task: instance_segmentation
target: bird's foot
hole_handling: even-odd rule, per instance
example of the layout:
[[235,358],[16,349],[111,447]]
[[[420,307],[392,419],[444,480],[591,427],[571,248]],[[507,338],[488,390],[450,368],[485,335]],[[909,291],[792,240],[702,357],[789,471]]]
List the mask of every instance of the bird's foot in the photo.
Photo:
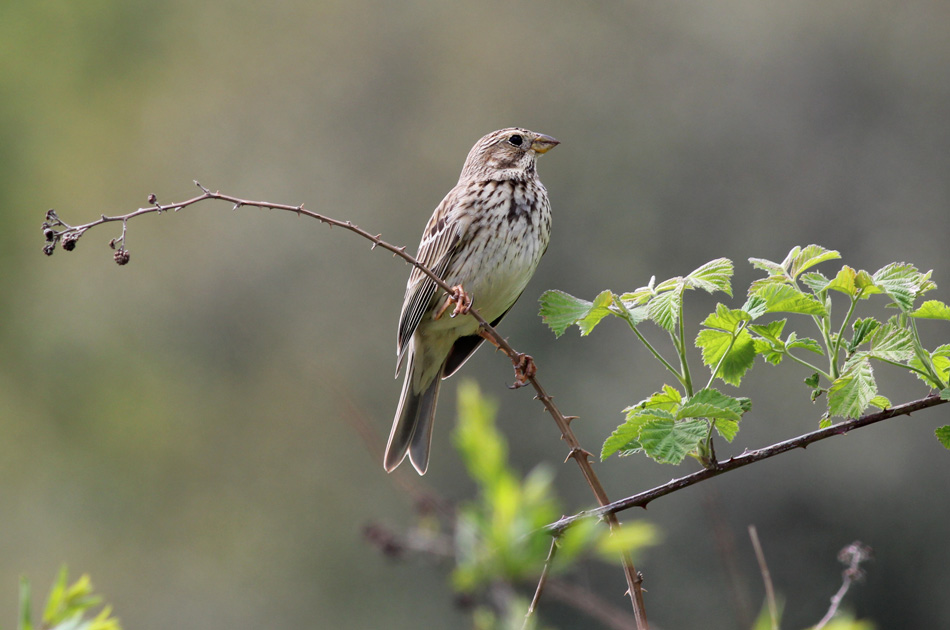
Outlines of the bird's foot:
[[529,384],[529,380],[536,375],[537,369],[535,362],[531,356],[523,353],[518,353],[516,359],[513,360],[515,372],[515,382],[508,388],[513,389],[517,389]]
[[458,316],[467,314],[470,310],[473,300],[472,295],[464,291],[462,285],[456,285],[452,287],[452,292],[448,294],[446,300],[439,310],[435,314],[434,319],[437,320],[441,318],[454,302],[455,307],[450,317],[454,318]]

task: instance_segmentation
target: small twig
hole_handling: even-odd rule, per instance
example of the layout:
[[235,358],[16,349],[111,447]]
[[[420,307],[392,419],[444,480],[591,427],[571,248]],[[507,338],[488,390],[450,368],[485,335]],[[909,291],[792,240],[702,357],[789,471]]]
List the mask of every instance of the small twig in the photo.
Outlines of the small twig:
[[[291,205],[243,199],[211,190],[195,181],[202,194],[185,201],[162,205],[158,203],[154,195],[149,195],[148,201],[151,205],[123,215],[111,216],[101,215],[101,219],[77,226],[69,226],[61,221],[51,209],[42,228],[47,242],[43,252],[51,256],[58,241],[64,244],[69,237],[73,242],[88,230],[104,223],[122,221],[124,227],[130,219],[147,214],[173,210],[177,211],[207,200],[218,200],[227,202],[238,208],[246,206],[264,209],[283,210],[315,219],[332,227],[336,226],[351,231],[373,243],[373,249],[379,246],[417,268],[448,294],[454,293],[452,287],[406,251],[406,246],[398,247],[382,240],[379,234],[373,234],[348,221],[343,221],[305,209],[303,204]],[[531,384],[540,400],[553,419],[570,450],[570,458],[574,459],[601,507],[610,503],[605,491],[588,458],[589,453],[582,448],[567,420],[533,374],[524,374],[524,380]],[[623,551],[621,559],[638,630],[647,630],[649,626],[645,613],[641,586],[642,578],[633,564],[630,554]],[[481,315],[475,307],[467,312],[479,323],[480,327],[507,356],[517,370],[523,360],[523,354],[516,351]],[[616,529],[621,524],[615,514],[609,513],[604,516],[611,530]],[[124,262],[120,260],[118,251],[115,261],[124,264],[128,261],[128,250],[123,248]],[[57,232],[54,227],[65,227]]]
[[539,603],[543,591],[548,579],[550,571],[557,548],[558,542],[558,537],[552,537],[550,549],[545,561],[534,595],[526,613],[522,629],[525,630],[528,626],[531,617],[534,613]]
[[820,630],[826,626],[836,614],[844,597],[853,583],[861,580],[865,576],[860,564],[872,558],[872,549],[856,541],[839,551],[838,560],[847,566],[842,573],[842,585],[831,599],[831,604],[826,614],[812,630]]
[[611,515],[635,507],[645,507],[652,501],[710,478],[798,448],[804,448],[815,442],[839,435],[843,435],[853,430],[899,416],[908,415],[914,412],[949,402],[940,398],[939,394],[931,394],[924,398],[899,405],[855,419],[841,422],[803,435],[756,450],[745,452],[738,456],[717,463],[716,468],[707,468],[664,484],[603,506],[565,517],[547,526],[546,530],[554,534],[558,534],[579,520],[587,518],[607,518]]
[[765,588],[766,598],[770,616],[772,630],[779,630],[779,620],[778,611],[773,584],[761,544],[759,540],[756,527],[750,524],[748,530],[759,566]]

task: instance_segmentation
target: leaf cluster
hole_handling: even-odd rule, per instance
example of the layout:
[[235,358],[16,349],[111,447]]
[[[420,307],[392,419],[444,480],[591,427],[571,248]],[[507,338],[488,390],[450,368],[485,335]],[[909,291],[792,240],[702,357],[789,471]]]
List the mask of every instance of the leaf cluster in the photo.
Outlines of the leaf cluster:
[[[48,630],[122,630],[118,619],[111,616],[112,610],[110,606],[105,606],[93,617],[88,617],[88,612],[102,604],[102,599],[94,593],[90,578],[85,574],[72,584],[68,584],[68,571],[65,564],[61,569],[47,599],[42,618],[42,628]],[[18,630],[33,630],[30,583],[26,579],[22,579],[20,589],[20,612]]]
[[[469,592],[500,580],[515,583],[535,578],[540,573],[552,536],[543,528],[562,514],[553,487],[553,473],[549,467],[539,465],[522,478],[508,466],[506,442],[495,426],[496,405],[483,397],[475,382],[467,381],[459,386],[459,412],[454,441],[472,478],[477,482],[479,492],[477,500],[464,505],[459,510],[455,537],[457,564],[453,578],[455,586],[460,591]],[[557,542],[558,567],[568,567],[585,554],[594,553],[606,560],[615,560],[620,550],[633,551],[653,543],[656,537],[654,529],[646,523],[630,523],[612,534],[591,518],[559,535]]]
[[[828,406],[821,423],[830,425],[830,417],[858,418],[869,406],[888,408],[891,402],[879,394],[872,363],[883,362],[906,369],[946,397],[950,397],[950,343],[928,351],[922,345],[916,322],[923,319],[950,321],[950,306],[938,300],[928,300],[915,307],[919,298],[936,287],[929,272],[924,273],[907,263],[891,263],[872,273],[844,265],[831,278],[814,269],[817,265],[840,258],[839,252],[816,245],[793,248],[781,262],[751,257],[750,264],[767,274],[749,286],[744,304],[735,309],[721,303],[703,321],[693,341],[711,375],[705,387],[697,388],[690,369],[683,313],[685,291],[696,289],[732,295],[733,262],[724,258],[716,259],[683,276],[656,283],[654,279],[635,291],[617,294],[606,289],[590,302],[557,290],[542,294],[540,315],[558,337],[574,324],[585,337],[607,316],[619,317],[678,382],[625,409],[626,419],[604,443],[601,457],[642,452],[658,462],[675,464],[692,455],[708,466],[714,462],[713,433],[731,442],[736,435],[742,415],[752,407],[748,398],[731,397],[711,387],[716,380],[738,387],[758,355],[774,366],[787,359],[808,369],[812,401],[824,395]],[[854,317],[858,303],[876,296],[898,312],[890,317]],[[648,321],[667,333],[675,356],[671,358],[644,337],[639,328]],[[789,316],[800,316],[812,322],[815,338],[801,334],[789,326]],[[832,313],[832,294],[845,297],[845,315],[836,320]],[[950,426],[936,430],[939,440],[950,449]]]

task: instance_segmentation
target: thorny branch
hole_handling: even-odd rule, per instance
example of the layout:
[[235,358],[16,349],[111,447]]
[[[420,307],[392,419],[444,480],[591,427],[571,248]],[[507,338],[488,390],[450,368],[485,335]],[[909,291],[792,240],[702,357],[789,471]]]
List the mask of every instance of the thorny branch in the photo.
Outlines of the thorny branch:
[[581,512],[561,519],[547,527],[548,531],[556,536],[579,520],[587,518],[606,518],[619,512],[635,507],[645,508],[651,501],[732,470],[799,448],[805,448],[813,443],[837,435],[843,435],[852,430],[902,415],[909,415],[914,412],[949,402],[943,399],[937,394],[931,394],[924,398],[849,420],[756,450],[748,451],[724,461],[719,461],[713,466],[680,478],[671,480],[667,483],[594,509]]
[[[160,205],[154,193],[148,196],[149,205],[124,215],[109,216],[102,214],[99,219],[85,224],[73,226],[62,221],[52,209],[48,213],[42,227],[46,243],[42,251],[51,256],[59,242],[66,251],[73,250],[79,238],[89,230],[105,223],[122,222],[122,235],[110,241],[110,248],[118,246],[114,258],[121,266],[129,262],[129,252],[126,246],[127,222],[132,219],[147,214],[177,211],[208,200],[218,200],[233,204],[233,208],[249,207],[287,211],[312,218],[331,226],[341,227],[371,241],[373,250],[377,247],[387,250],[420,270],[451,296],[455,290],[405,250],[406,246],[398,247],[383,241],[380,234],[373,234],[348,221],[342,221],[304,208],[304,204],[292,205],[243,199],[208,189],[195,181],[202,193],[184,201]],[[574,459],[601,507],[610,505],[610,501],[590,462],[591,453],[582,448],[570,426],[570,419],[562,414],[534,374],[528,373],[523,377],[535,390],[537,398],[552,417],[569,449],[568,459]],[[638,630],[646,630],[649,626],[645,612],[641,586],[642,577],[637,571],[628,552],[622,552],[621,559]],[[476,308],[471,308],[468,313],[480,324],[481,328],[509,358],[517,370],[524,360],[524,355],[516,351],[480,314]],[[620,526],[619,520],[612,510],[601,514],[613,531]]]

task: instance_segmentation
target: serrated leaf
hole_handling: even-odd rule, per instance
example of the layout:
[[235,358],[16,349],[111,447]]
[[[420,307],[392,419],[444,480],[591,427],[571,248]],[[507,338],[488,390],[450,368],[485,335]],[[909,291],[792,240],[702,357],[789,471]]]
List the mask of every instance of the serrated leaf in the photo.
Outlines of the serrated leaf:
[[751,315],[740,309],[731,309],[720,303],[716,307],[716,311],[707,316],[702,325],[732,333],[738,328],[741,323],[751,321]]
[[[933,351],[929,353],[931,362],[938,376],[945,384],[950,376],[950,344],[945,344],[937,348]],[[908,361],[908,365],[922,370],[926,368],[919,357],[915,356]],[[922,374],[914,372],[917,377],[932,387],[938,386]]]
[[767,306],[765,300],[755,295],[751,295],[747,298],[746,302],[739,310],[747,313],[753,321],[767,312]]
[[829,411],[832,415],[847,418],[856,418],[860,416],[877,394],[877,389],[872,370],[868,357],[862,353],[857,353],[846,365],[846,371],[832,383],[828,390],[828,399]]
[[624,304],[630,308],[640,306],[647,303],[651,299],[654,294],[653,286],[639,288],[632,292],[623,293],[620,297]]
[[607,439],[602,447],[601,456],[602,460],[619,451],[635,451],[643,448],[639,441],[641,430],[645,424],[655,421],[674,421],[673,413],[660,409],[640,409],[628,414],[627,419],[623,424],[619,425]]
[[743,409],[743,404],[752,404],[748,399],[738,399],[724,394],[715,389],[710,388],[701,390],[692,397],[685,401],[676,414],[676,420],[688,418],[719,418],[736,421],[740,420],[743,413],[749,409]]
[[788,319],[780,319],[764,325],[749,325],[748,328],[751,332],[777,344],[784,346],[780,339],[781,334]]
[[787,349],[801,348],[818,354],[823,356],[825,354],[824,350],[818,341],[810,338],[798,338],[786,344]]
[[946,400],[950,401],[950,388],[946,388],[940,391],[940,397],[942,400]]
[[950,306],[938,300],[927,300],[917,309],[909,314],[912,317],[918,318],[933,319],[950,320]]
[[827,286],[828,290],[833,290],[841,292],[853,298],[856,296],[857,290],[855,279],[858,273],[854,269],[848,266],[843,266],[832,281]]
[[798,288],[785,284],[771,284],[762,287],[756,291],[756,295],[765,301],[766,312],[779,312],[805,314],[822,316],[826,315],[826,309],[819,300],[812,295],[801,292]]
[[649,318],[662,328],[672,333],[674,330],[678,321],[679,311],[682,301],[682,297],[681,288],[664,292],[657,295],[648,303],[647,310]]
[[945,448],[950,449],[950,424],[945,426],[939,427],[935,430],[935,434],[937,438]]
[[774,343],[766,339],[760,338],[753,338],[753,342],[754,350],[757,355],[762,355],[764,360],[775,365],[779,365],[785,357],[784,344],[780,342]]
[[640,432],[639,441],[645,453],[659,463],[679,464],[690,452],[694,451],[706,436],[707,432],[707,423],[700,419],[677,422],[673,420],[657,419],[644,424]]
[[882,410],[891,408],[891,403],[889,399],[881,395],[877,395],[869,401],[869,404]]
[[913,335],[908,329],[889,323],[882,326],[877,327],[870,339],[871,345],[870,354],[875,358],[899,362],[906,361],[915,355]]
[[873,276],[874,284],[881,289],[905,312],[910,311],[923,281],[923,277],[914,266],[904,263],[892,263],[877,271]]
[[726,440],[726,441],[731,443],[739,431],[739,423],[733,420],[717,419],[714,422],[714,426],[718,434]]
[[719,330],[707,329],[701,331],[696,338],[695,345],[701,349],[704,364],[714,370],[722,359],[718,377],[728,384],[738,386],[743,376],[753,364],[756,352],[754,343],[750,334],[745,330],[741,330],[732,344],[732,334]]
[[763,270],[774,276],[785,276],[785,267],[781,264],[770,261],[766,259],[758,258],[749,258],[748,260],[755,268]]
[[589,334],[598,323],[606,316],[612,314],[609,308],[614,302],[614,295],[610,290],[605,290],[596,297],[590,309],[586,315],[577,322],[582,337]]
[[792,258],[791,263],[787,268],[792,278],[796,278],[799,274],[812,267],[825,261],[840,258],[840,253],[833,250],[828,250],[821,246],[812,244],[802,249]]
[[848,347],[848,353],[853,354],[865,341],[869,339],[873,332],[881,325],[879,321],[871,317],[855,320],[853,327],[854,333],[851,341]]
[[688,287],[702,289],[710,293],[721,291],[732,297],[731,280],[734,270],[732,261],[726,258],[719,258],[703,265],[687,275],[685,279]]
[[569,326],[574,324],[589,313],[594,303],[575,297],[560,290],[549,290],[542,294],[539,300],[541,305],[540,314],[542,321],[550,327],[557,337],[561,336]]
[[831,281],[821,273],[816,271],[801,274],[800,280],[811,289],[813,293],[818,293],[828,288],[828,286]]
[[679,390],[667,384],[664,384],[661,392],[654,393],[650,397],[624,409],[623,411],[628,414],[628,419],[632,413],[647,409],[660,409],[673,414],[680,406],[682,399],[682,395]]

